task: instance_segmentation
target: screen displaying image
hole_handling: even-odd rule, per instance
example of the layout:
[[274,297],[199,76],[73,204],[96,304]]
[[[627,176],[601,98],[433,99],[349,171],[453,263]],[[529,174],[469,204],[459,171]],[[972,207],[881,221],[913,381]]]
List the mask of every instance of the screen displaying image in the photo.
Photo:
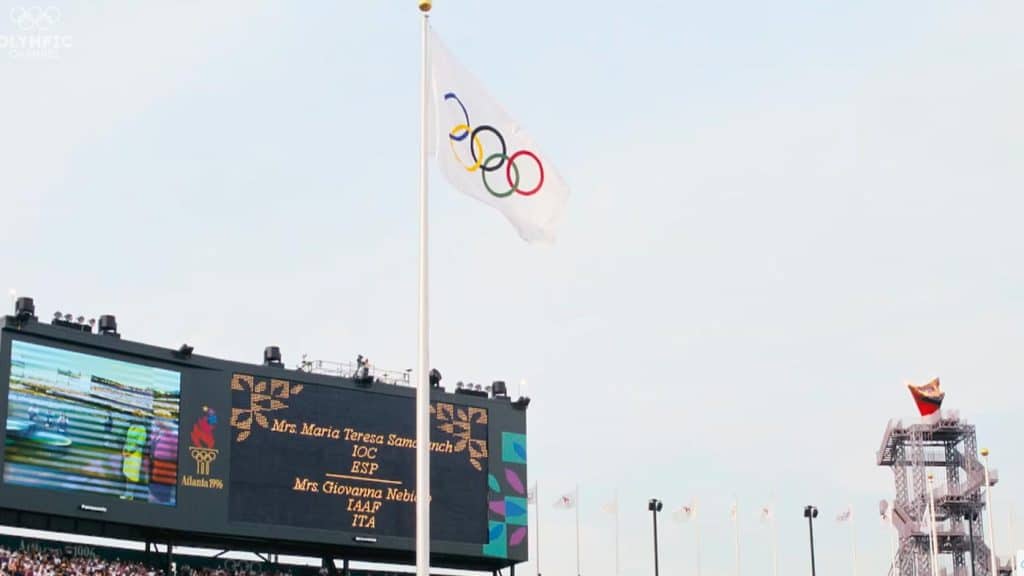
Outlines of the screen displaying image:
[[103,494],[122,499],[174,506],[176,501],[180,391],[180,373],[16,340],[12,344],[3,479],[6,484]]

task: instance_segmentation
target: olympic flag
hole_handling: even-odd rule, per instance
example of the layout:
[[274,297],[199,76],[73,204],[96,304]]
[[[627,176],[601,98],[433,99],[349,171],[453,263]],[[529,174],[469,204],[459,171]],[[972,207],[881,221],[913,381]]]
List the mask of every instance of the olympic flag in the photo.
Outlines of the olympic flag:
[[477,79],[456,61],[432,29],[429,33],[430,75],[431,147],[445,177],[459,191],[499,210],[512,224],[522,238],[528,242],[550,243],[554,241],[559,221],[568,197],[568,187],[532,140],[487,92]]

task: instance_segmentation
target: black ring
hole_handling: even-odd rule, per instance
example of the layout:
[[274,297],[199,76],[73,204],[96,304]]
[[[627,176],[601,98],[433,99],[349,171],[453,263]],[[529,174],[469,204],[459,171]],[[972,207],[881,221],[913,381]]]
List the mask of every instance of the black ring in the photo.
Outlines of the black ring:
[[500,162],[493,166],[488,166],[485,162],[481,162],[481,169],[486,172],[491,172],[500,168],[504,165],[507,154],[507,149],[505,141],[503,137],[499,131],[490,125],[481,125],[473,130],[470,139],[470,148],[474,164],[481,161],[475,156],[475,147],[471,144],[476,141],[477,135],[480,131],[490,131],[498,138],[501,144],[501,153]]

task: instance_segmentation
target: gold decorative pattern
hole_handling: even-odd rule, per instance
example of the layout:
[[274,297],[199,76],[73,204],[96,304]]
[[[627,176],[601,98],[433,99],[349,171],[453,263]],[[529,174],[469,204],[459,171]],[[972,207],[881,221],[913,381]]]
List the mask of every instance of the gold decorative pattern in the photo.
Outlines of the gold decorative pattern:
[[487,439],[478,439],[473,437],[473,424],[483,425],[488,423],[488,413],[486,409],[477,407],[457,407],[452,404],[439,402],[429,408],[438,421],[437,429],[457,438],[454,449],[455,452],[467,451],[470,464],[479,472],[483,469],[480,460],[488,458],[488,446]]
[[231,391],[249,391],[249,408],[232,408],[230,423],[231,427],[239,431],[235,439],[236,443],[241,443],[251,435],[254,423],[263,428],[269,428],[269,422],[264,413],[289,408],[283,401],[299,394],[304,386],[300,384],[293,384],[285,380],[274,379],[257,381],[253,375],[234,374],[231,381]]

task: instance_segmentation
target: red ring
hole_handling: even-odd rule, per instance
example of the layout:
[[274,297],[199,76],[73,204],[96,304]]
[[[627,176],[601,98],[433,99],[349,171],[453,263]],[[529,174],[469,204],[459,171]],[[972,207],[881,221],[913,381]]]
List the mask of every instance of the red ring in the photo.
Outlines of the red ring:
[[[516,192],[524,196],[530,196],[538,192],[543,185],[544,181],[544,169],[542,164],[538,157],[533,152],[525,150],[521,150],[516,152],[508,159],[508,163],[506,167],[506,177],[509,185],[513,187]],[[540,173],[539,183],[532,190],[521,190],[514,187],[511,174],[512,166],[516,158],[521,155],[525,155],[531,157],[538,165]]]

